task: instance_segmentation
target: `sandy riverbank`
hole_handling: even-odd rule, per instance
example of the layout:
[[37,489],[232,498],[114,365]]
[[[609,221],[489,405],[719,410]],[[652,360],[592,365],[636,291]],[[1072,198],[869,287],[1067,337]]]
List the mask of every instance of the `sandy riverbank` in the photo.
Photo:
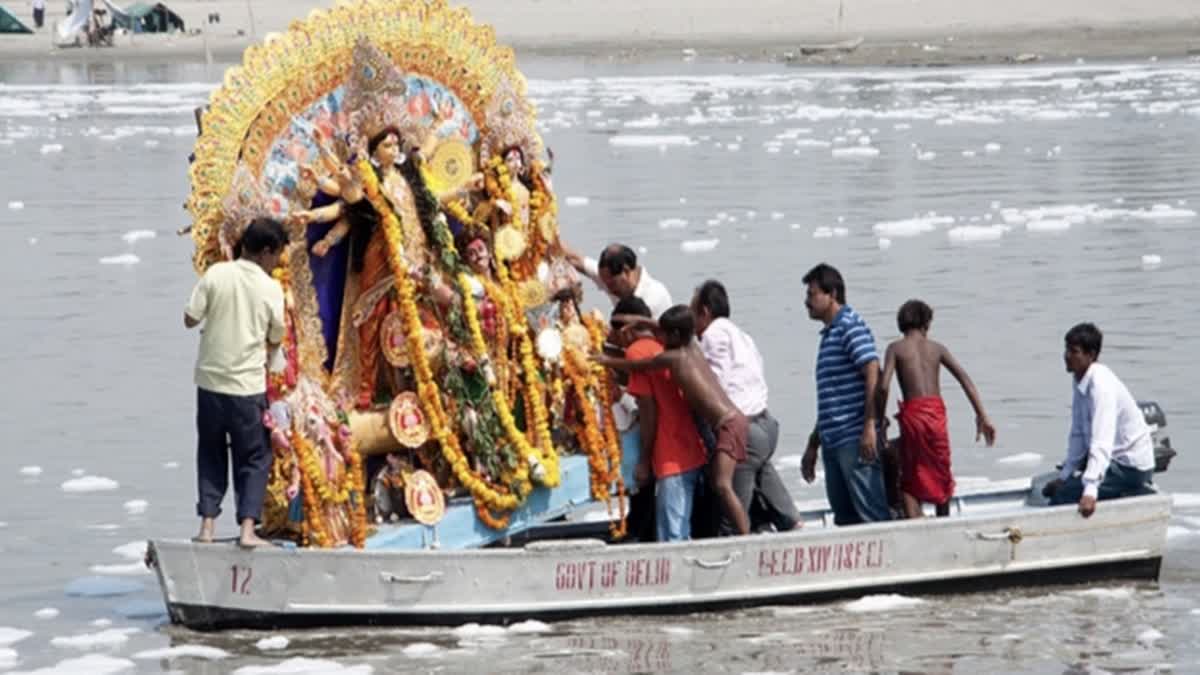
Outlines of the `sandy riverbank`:
[[[679,58],[692,49],[701,58],[731,58],[821,63],[901,65],[932,65],[1047,60],[1160,57],[1165,59],[1200,55],[1200,4],[1194,0],[1155,0],[1139,4],[1118,0],[843,0],[756,0],[752,3],[721,0],[602,2],[591,0],[469,0],[465,3],[479,20],[493,24],[501,40],[515,47],[519,53],[622,59]],[[327,3],[307,0],[176,0],[168,3],[198,35],[120,36],[116,47],[101,49],[55,49],[48,34],[0,37],[0,60],[51,59],[81,60],[236,61],[246,45]],[[855,41],[862,40],[852,51],[815,51],[805,47]],[[62,19],[62,3],[50,0],[48,24]],[[25,21],[29,12],[25,2],[4,2]],[[208,14],[220,14],[220,23],[207,23]]]

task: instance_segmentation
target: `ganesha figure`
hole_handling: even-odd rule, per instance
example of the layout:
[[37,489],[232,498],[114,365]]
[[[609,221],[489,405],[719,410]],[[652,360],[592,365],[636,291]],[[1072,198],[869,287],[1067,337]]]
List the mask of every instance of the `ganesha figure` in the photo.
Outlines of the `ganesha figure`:
[[[560,454],[588,453],[594,495],[619,491],[619,452],[607,418],[587,414],[609,390],[608,375],[579,356],[598,348],[597,334],[581,321],[579,280],[565,260],[558,237],[557,209],[524,80],[491,31],[437,0],[389,0],[384,22],[381,0],[349,0],[339,6],[337,39],[289,50],[291,32],[268,45],[216,92],[196,148],[191,199],[197,268],[233,256],[241,229],[251,214],[271,214],[285,220],[293,239],[277,277],[284,286],[287,309],[286,367],[273,376],[268,415],[276,461],[270,484],[270,520],[312,546],[362,545],[371,501],[388,492],[362,487],[394,484],[399,466],[428,470],[442,488],[471,494],[480,520],[498,529],[534,489],[558,486]],[[387,455],[389,459],[381,483],[366,474],[364,457]],[[315,30],[334,20],[319,14],[291,30]],[[383,504],[376,513],[384,523],[402,510]],[[343,73],[327,66],[349,64]]]

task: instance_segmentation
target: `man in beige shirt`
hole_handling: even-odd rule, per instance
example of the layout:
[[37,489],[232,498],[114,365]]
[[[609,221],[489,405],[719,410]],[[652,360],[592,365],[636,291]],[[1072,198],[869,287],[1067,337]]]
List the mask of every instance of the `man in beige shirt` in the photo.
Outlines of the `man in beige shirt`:
[[248,548],[267,543],[256,535],[253,529],[261,514],[272,457],[269,436],[263,422],[266,400],[266,370],[268,351],[278,348],[285,334],[283,289],[269,274],[278,264],[288,236],[280,222],[259,218],[249,225],[235,249],[236,261],[213,263],[195,286],[183,317],[187,329],[203,324],[196,365],[198,446],[197,451],[198,493],[197,512],[202,520],[196,542],[210,543],[229,481],[229,459],[232,454],[234,485],[241,546]]

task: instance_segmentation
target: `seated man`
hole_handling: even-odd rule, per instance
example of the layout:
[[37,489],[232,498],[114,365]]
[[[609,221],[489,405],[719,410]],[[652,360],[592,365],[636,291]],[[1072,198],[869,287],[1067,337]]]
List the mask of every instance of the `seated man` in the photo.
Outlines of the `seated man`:
[[[698,433],[691,421],[691,412],[676,382],[667,369],[650,372],[637,372],[630,374],[627,391],[637,399],[641,439],[641,453],[635,475],[638,488],[655,487],[655,518],[658,541],[677,541],[691,539],[690,524],[696,488],[707,458]],[[644,302],[635,296],[628,296],[618,302],[614,311],[612,340],[625,348],[626,359],[637,360],[653,358],[664,351],[650,330],[633,328],[626,330],[620,315],[650,316],[650,310]],[[631,497],[631,511],[637,497]]]
[[[1102,344],[1102,332],[1092,323],[1080,323],[1066,333],[1064,358],[1067,371],[1073,374],[1075,382],[1072,406],[1072,418],[1067,455],[1058,478],[1045,486],[1043,493],[1055,505],[1078,502],[1079,512],[1086,518],[1094,514],[1097,499],[1103,500],[1149,493],[1155,463],[1151,432],[1136,401],[1125,386],[1109,368],[1097,362]],[[1082,471],[1082,476],[1075,476],[1076,469]]]

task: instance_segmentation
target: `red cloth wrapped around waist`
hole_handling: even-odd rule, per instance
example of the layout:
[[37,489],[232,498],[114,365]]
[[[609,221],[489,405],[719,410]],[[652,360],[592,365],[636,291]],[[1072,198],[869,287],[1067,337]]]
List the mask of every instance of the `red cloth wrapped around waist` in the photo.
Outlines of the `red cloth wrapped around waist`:
[[922,501],[937,504],[945,503],[953,495],[954,483],[951,467],[949,442],[945,406],[939,395],[899,401],[899,411],[896,416],[901,432],[900,444],[901,460],[901,487],[902,491]]

